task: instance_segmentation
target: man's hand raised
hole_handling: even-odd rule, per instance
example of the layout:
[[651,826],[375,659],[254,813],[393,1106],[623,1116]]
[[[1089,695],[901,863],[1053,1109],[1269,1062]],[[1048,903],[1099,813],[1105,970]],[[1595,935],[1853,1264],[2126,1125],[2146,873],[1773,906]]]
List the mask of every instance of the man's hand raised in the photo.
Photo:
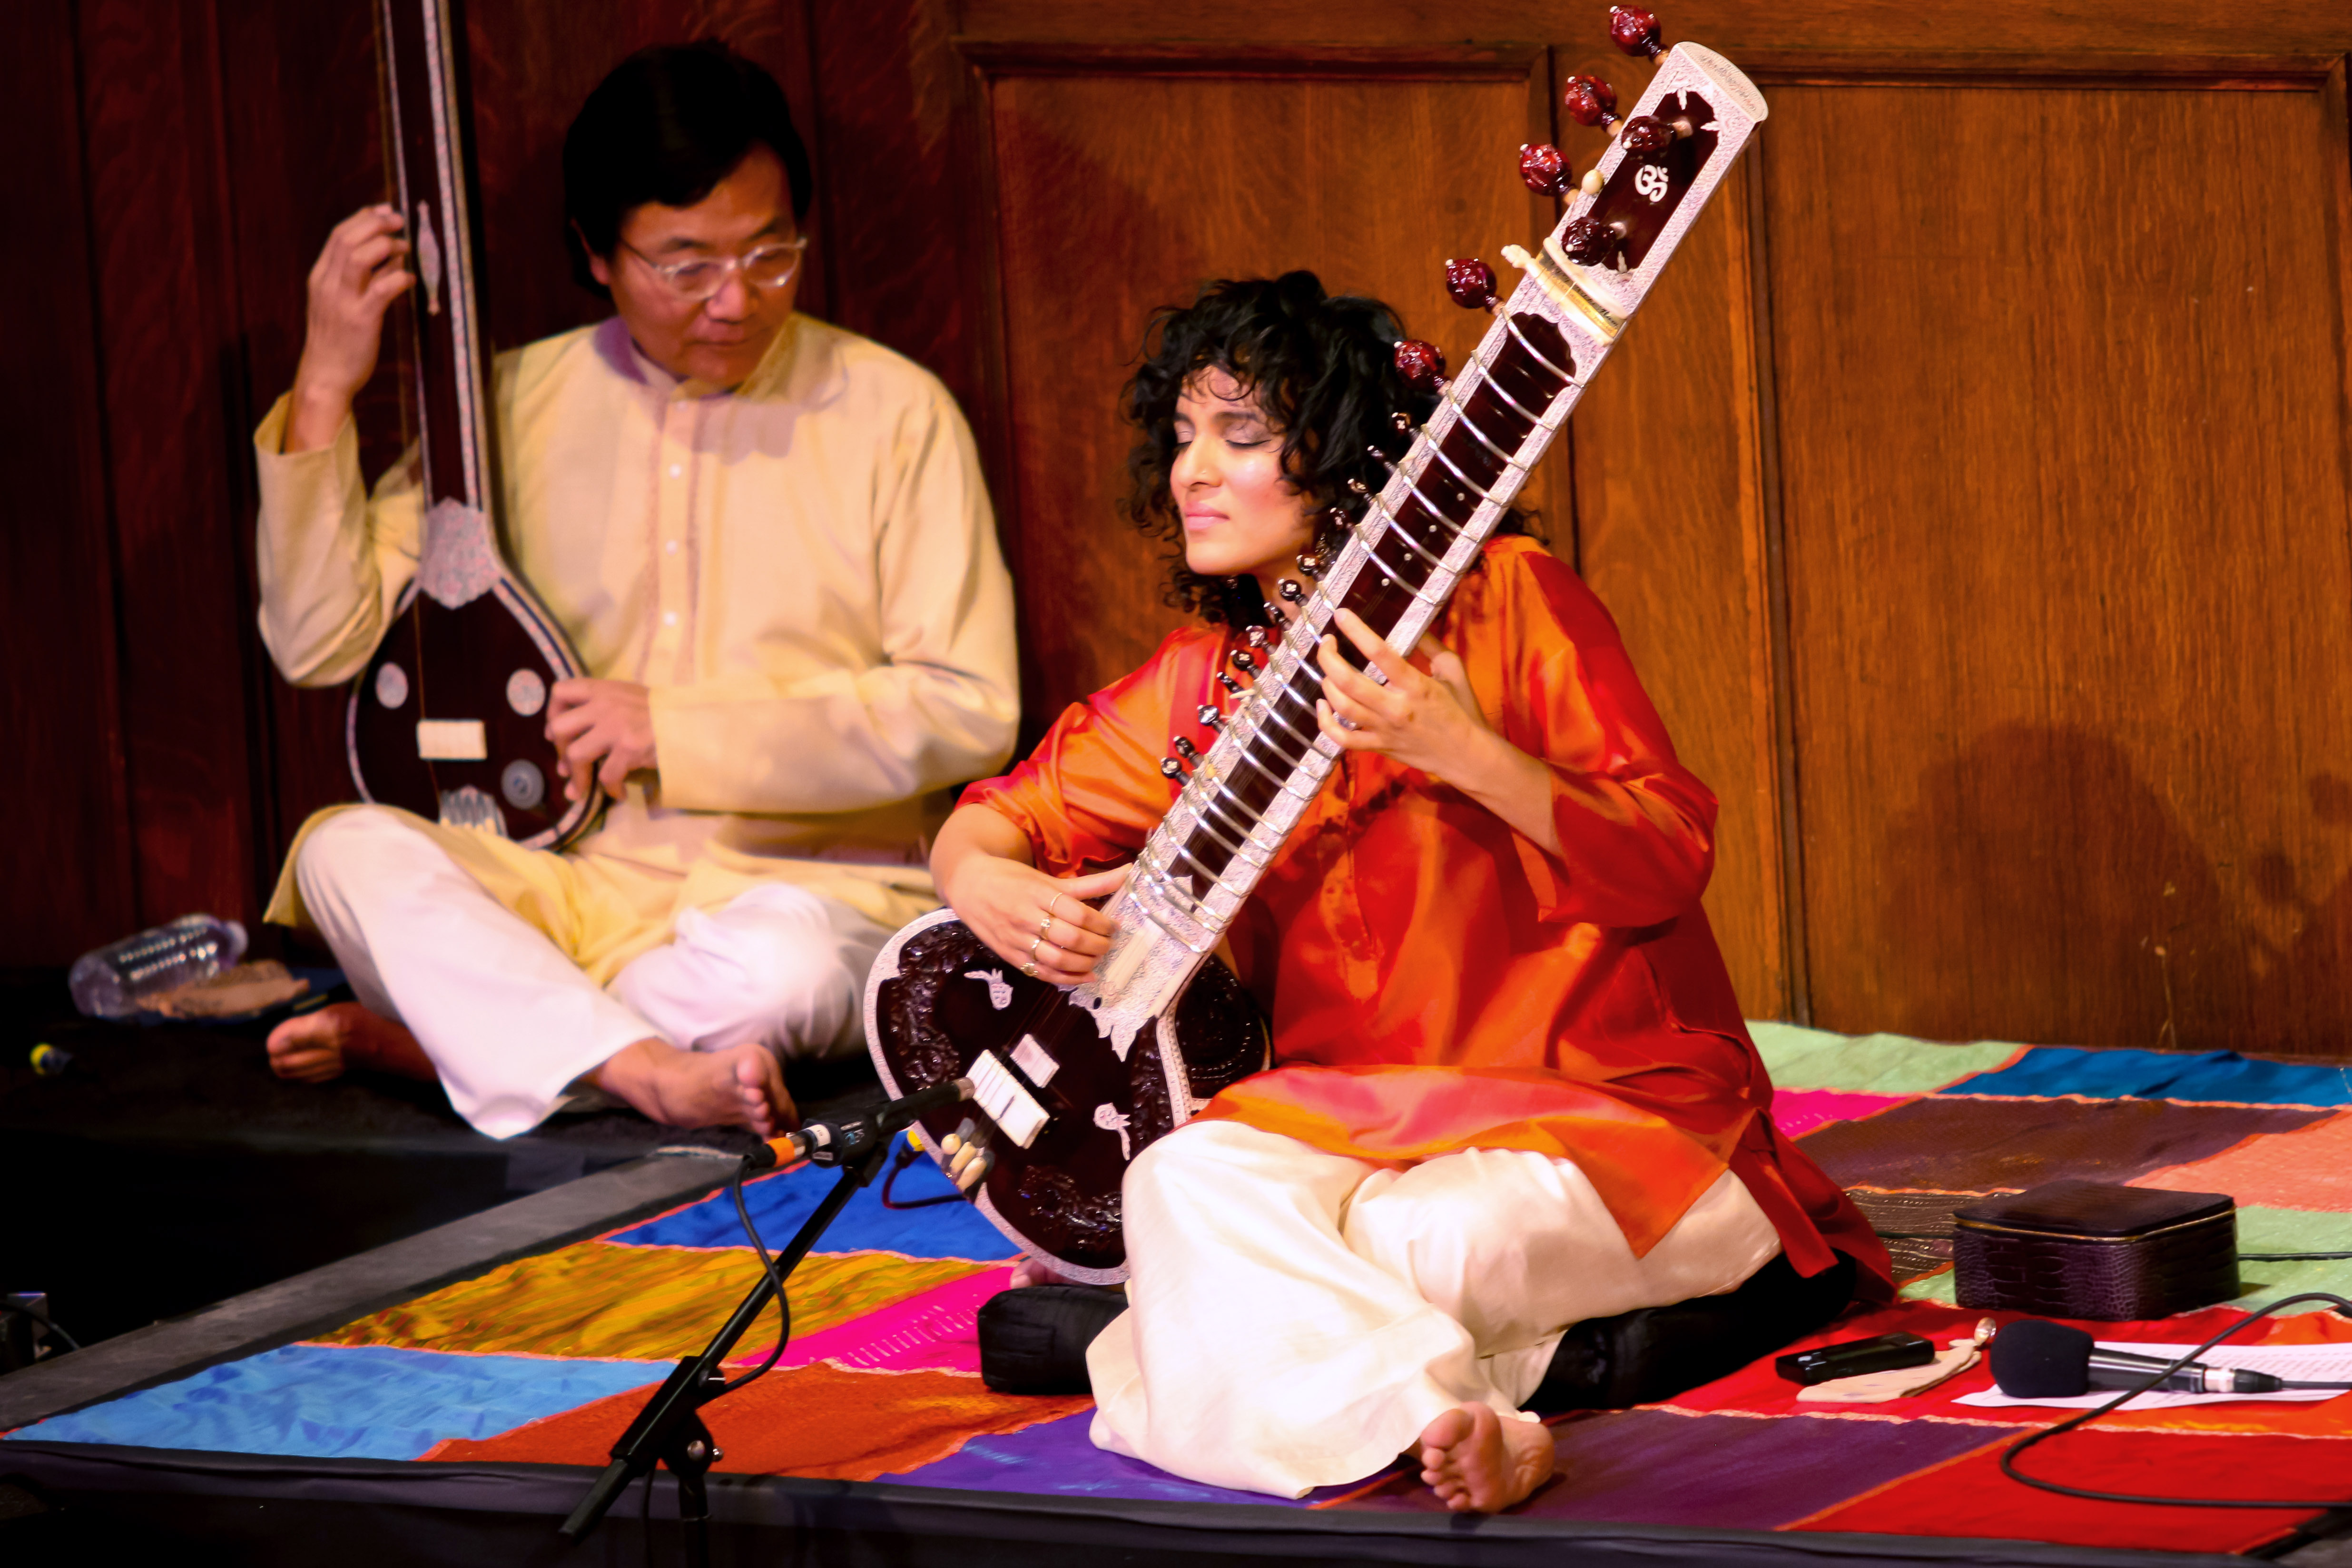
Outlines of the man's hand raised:
[[306,338],[295,381],[282,450],[291,453],[323,447],[332,442],[358,392],[373,374],[380,351],[383,316],[394,300],[412,287],[415,277],[402,265],[410,247],[398,234],[404,220],[394,207],[379,205],[364,208],[335,226],[309,276]]
[[630,773],[657,767],[647,687],[633,682],[583,678],[557,681],[551,689],[546,733],[563,756],[557,768],[565,780],[566,799],[576,801],[583,797],[592,777],[610,795],[619,795]]

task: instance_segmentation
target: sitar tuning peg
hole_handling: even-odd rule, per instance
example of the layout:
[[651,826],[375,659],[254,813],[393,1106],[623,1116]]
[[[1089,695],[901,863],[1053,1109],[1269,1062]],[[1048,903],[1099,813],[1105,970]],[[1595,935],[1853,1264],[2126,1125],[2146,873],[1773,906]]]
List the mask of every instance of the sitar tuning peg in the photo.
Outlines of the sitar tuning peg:
[[1563,108],[1572,120],[1587,127],[1614,124],[1617,96],[1613,88],[1604,80],[1589,75],[1571,76],[1562,92]]
[[1518,169],[1524,183],[1537,195],[1559,198],[1574,187],[1574,177],[1565,156],[1556,145],[1545,144],[1522,145]]
[[1492,268],[1481,258],[1450,258],[1444,265],[1445,285],[1449,295],[1457,305],[1469,310],[1491,309],[1496,301],[1496,276]]
[[1352,494],[1360,497],[1369,495],[1369,488],[1360,478],[1351,478],[1347,480],[1347,487]]
[[1646,154],[1663,150],[1675,140],[1677,132],[1675,127],[1653,116],[1645,115],[1624,121],[1619,140],[1629,153]]
[[1188,763],[1197,763],[1199,756],[1198,748],[1188,739],[1180,735],[1173,738],[1171,743],[1174,751]]
[[1174,756],[1163,757],[1159,768],[1163,776],[1171,780],[1178,780],[1187,776],[1182,763]]
[[1256,668],[1256,660],[1247,649],[1235,649],[1230,657],[1233,665],[1245,673],[1253,672]]
[[1277,584],[1277,592],[1281,598],[1294,605],[1302,602],[1306,596],[1305,589],[1295,580],[1284,577]]
[[[1250,647],[1263,649],[1268,646],[1271,640],[1266,627],[1260,626],[1253,626],[1245,629],[1245,638]],[[1247,662],[1237,660],[1244,669],[1249,668]]]
[[1219,727],[1223,719],[1223,713],[1215,705],[1203,703],[1196,710],[1196,720],[1202,727],[1213,730]]
[[1289,624],[1289,616],[1277,605],[1268,605],[1267,614],[1274,626],[1279,629],[1286,629]]
[[1244,688],[1233,676],[1222,669],[1215,673],[1215,678],[1220,686],[1229,694],[1237,697],[1243,695]]
[[1664,52],[1659,20],[1654,13],[1631,6],[1612,6],[1610,14],[1610,35],[1612,42],[1622,51],[1637,58],[1655,58]]
[[1323,561],[1319,554],[1312,552],[1304,552],[1296,557],[1301,574],[1311,579],[1318,579],[1323,569]]
[[1411,416],[1404,412],[1393,412],[1391,417],[1391,426],[1400,434],[1407,434],[1413,429],[1413,421]]
[[1395,343],[1393,353],[1394,364],[1402,379],[1412,390],[1429,395],[1436,395],[1444,391],[1445,362],[1442,351],[1427,342],[1407,339]]
[[1621,237],[1621,231],[1613,225],[1604,224],[1590,215],[1572,220],[1561,233],[1561,248],[1573,260],[1582,265],[1594,266],[1606,262],[1614,251]]

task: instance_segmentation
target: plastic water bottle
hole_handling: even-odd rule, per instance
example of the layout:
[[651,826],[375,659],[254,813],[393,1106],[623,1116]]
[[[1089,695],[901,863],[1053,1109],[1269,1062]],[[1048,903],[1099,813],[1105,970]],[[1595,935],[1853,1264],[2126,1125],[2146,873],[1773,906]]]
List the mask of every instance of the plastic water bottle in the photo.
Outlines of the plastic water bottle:
[[241,923],[204,914],[191,914],[86,953],[73,964],[68,982],[76,1006],[85,1016],[121,1019],[141,1011],[145,1000],[178,985],[206,980],[238,961],[247,948],[247,935]]

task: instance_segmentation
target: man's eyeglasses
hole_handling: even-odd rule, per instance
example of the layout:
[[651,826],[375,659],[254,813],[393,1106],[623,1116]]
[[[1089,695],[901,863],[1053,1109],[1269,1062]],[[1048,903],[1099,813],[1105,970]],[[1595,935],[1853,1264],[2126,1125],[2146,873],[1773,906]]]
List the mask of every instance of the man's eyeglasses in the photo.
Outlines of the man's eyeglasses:
[[719,292],[730,273],[740,271],[748,286],[778,289],[792,280],[799,267],[809,240],[804,236],[791,240],[764,244],[741,256],[724,258],[698,257],[673,263],[659,262],[624,240],[620,242],[680,297],[692,300],[708,300]]

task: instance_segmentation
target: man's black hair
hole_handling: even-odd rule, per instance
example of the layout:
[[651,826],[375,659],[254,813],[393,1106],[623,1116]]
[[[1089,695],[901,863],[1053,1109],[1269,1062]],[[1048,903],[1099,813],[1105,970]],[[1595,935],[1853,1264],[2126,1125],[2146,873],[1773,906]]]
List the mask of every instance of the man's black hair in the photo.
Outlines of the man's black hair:
[[[1395,310],[1374,298],[1328,295],[1315,273],[1299,269],[1273,279],[1219,280],[1203,286],[1191,307],[1161,306],[1148,327],[1143,361],[1124,391],[1127,416],[1142,432],[1127,460],[1131,489],[1120,510],[1140,531],[1170,546],[1165,602],[1216,624],[1264,623],[1265,606],[1255,579],[1204,577],[1186,566],[1184,531],[1170,485],[1176,457],[1175,405],[1187,384],[1205,369],[1223,370],[1255,396],[1270,426],[1281,436],[1283,465],[1291,483],[1319,514],[1316,549],[1336,551],[1340,527],[1327,512],[1337,505],[1360,513],[1347,482],[1357,478],[1376,492],[1387,482],[1386,469],[1368,454],[1373,446],[1396,459],[1411,439],[1397,429],[1392,415],[1406,412],[1417,425],[1433,409],[1433,399],[1412,391],[1395,367],[1392,351],[1404,331]],[[1524,520],[1511,512],[1496,529],[1498,534],[1525,531]]]
[[781,87],[767,70],[716,40],[646,48],[624,60],[592,91],[566,134],[562,153],[567,235],[576,279],[593,292],[610,297],[589,270],[588,253],[609,258],[618,246],[621,224],[629,210],[651,201],[679,208],[701,201],[757,144],[768,147],[783,165],[795,219],[804,219],[814,193],[809,162]]

